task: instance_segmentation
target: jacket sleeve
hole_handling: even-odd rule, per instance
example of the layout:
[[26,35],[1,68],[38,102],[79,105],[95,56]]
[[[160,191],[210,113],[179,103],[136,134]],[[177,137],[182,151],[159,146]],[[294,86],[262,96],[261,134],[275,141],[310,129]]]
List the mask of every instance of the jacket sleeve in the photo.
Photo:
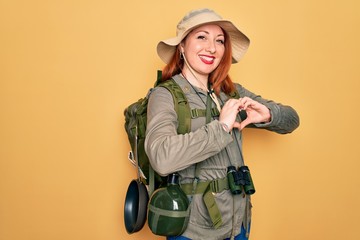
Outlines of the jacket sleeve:
[[241,98],[245,96],[249,97],[254,100],[263,104],[270,110],[271,114],[271,121],[268,123],[251,124],[249,127],[261,128],[281,134],[285,134],[290,133],[298,127],[300,123],[299,117],[296,111],[292,107],[278,103],[274,102],[275,101],[265,99],[260,96],[249,91],[243,87],[239,84],[237,84],[237,89],[239,92]]
[[174,106],[172,95],[167,89],[157,86],[151,94],[149,98],[147,113],[147,126],[145,142],[145,150],[149,158],[151,164],[155,171],[161,175],[167,175],[170,173],[182,170],[190,166],[195,163],[200,162],[218,153],[228,145],[233,140],[230,134],[226,133],[223,129],[220,123],[216,120],[203,126],[196,130],[186,134],[177,134],[177,127],[178,123],[177,116]]

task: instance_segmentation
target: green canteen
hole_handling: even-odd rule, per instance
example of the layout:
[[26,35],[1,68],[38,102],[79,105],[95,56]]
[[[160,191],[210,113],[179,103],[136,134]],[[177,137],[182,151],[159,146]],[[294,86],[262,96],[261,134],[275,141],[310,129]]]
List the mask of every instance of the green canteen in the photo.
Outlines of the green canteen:
[[167,187],[160,188],[155,191],[152,195],[149,201],[148,210],[148,225],[152,232],[157,235],[166,236],[178,236],[182,234],[186,229],[188,223],[189,217],[189,201],[187,197],[180,187],[176,182],[178,181],[177,176],[175,176],[176,180],[174,181],[170,180]]

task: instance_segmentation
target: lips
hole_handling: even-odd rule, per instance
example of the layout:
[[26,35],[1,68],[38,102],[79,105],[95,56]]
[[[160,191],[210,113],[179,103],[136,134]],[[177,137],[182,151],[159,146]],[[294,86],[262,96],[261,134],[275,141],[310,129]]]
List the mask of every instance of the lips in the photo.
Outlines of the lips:
[[206,55],[199,55],[200,58],[202,62],[204,62],[206,64],[213,64],[215,59],[215,57]]

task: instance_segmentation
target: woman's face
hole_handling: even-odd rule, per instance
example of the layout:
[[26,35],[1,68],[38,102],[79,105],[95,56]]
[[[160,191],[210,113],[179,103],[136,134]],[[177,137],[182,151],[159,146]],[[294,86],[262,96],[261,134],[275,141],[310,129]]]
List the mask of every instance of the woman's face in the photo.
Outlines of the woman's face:
[[[206,77],[217,68],[224,54],[225,50],[225,44],[224,46],[225,37],[222,29],[217,25],[210,24],[201,26],[193,30],[187,35],[186,39],[182,42],[180,46],[180,50],[185,54],[186,59],[193,70],[198,74]],[[189,70],[187,65],[185,63],[184,66],[183,71],[187,72]]]

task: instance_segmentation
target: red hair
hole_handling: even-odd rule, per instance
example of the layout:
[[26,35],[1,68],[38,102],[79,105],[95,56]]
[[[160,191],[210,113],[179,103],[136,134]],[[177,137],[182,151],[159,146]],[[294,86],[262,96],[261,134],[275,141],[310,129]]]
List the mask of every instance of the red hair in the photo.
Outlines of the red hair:
[[[236,89],[228,73],[230,69],[232,62],[232,51],[230,39],[228,33],[223,30],[225,37],[225,49],[223,57],[220,62],[218,66],[209,76],[209,82],[211,83],[214,90],[217,95],[222,91],[227,94],[231,93]],[[173,76],[180,73],[184,65],[184,60],[180,56],[179,44],[174,54],[169,63],[163,68],[162,75],[162,81],[165,81],[169,79]]]

